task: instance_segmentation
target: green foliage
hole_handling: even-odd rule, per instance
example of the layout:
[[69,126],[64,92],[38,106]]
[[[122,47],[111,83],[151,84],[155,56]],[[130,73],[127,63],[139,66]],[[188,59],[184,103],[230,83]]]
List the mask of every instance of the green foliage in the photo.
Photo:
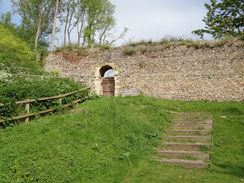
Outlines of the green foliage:
[[[214,41],[203,41],[187,39],[179,38],[177,37],[167,36],[163,38],[158,42],[150,41],[146,41],[132,42],[127,45],[128,46],[124,48],[124,52],[126,56],[128,51],[128,55],[133,55],[134,53],[131,54],[130,52],[131,50],[135,50],[135,51],[139,48],[138,52],[139,50],[143,55],[145,52],[149,52],[153,50],[150,47],[150,45],[154,46],[155,45],[162,45],[162,47],[160,47],[160,50],[164,50],[173,47],[182,46],[186,46],[189,48],[201,49],[208,48],[221,47],[225,45],[229,45],[230,46],[234,44],[235,42],[239,40],[239,39],[231,37],[226,37],[228,38],[221,39]],[[131,48],[131,47],[135,47],[136,48]]]
[[[115,7],[110,1],[106,0],[99,0],[101,1],[93,0],[81,0],[73,1],[69,0],[63,3],[63,8],[64,18],[61,18],[61,20],[65,25],[65,33],[64,44],[66,44],[66,33],[71,32],[73,28],[77,28],[78,32],[78,44],[84,46],[89,46],[87,47],[93,46],[98,43],[100,45],[108,43],[108,38],[113,36],[113,30],[116,25],[116,21],[114,17]],[[75,23],[73,24],[72,20],[75,20]],[[70,44],[70,39],[68,41]]]
[[56,47],[56,51],[66,50],[70,51],[73,50],[80,49],[80,46],[79,45],[74,43],[69,43],[71,44],[63,45],[60,47]]
[[27,44],[17,37],[16,37],[7,29],[5,29],[0,23],[0,63],[2,63],[6,66],[10,67],[17,66],[30,68],[32,69],[36,69],[41,68],[41,64],[35,61],[35,53],[33,52],[29,49]]
[[220,2],[216,0],[211,0],[211,4],[209,4],[205,3],[205,7],[207,8],[208,12],[206,17],[204,17],[203,21],[206,25],[204,29],[202,29],[194,30],[193,33],[203,38],[203,37],[205,33],[210,34],[216,39],[226,37],[231,37],[242,38],[243,40],[244,35],[243,30],[244,32],[243,26],[244,28],[244,2],[239,0],[221,0]]
[[80,45],[72,43],[73,44],[63,45],[60,47],[56,47],[56,52],[65,51],[74,51],[78,53],[79,55],[84,56],[88,56],[89,54],[87,50],[88,49],[90,48],[86,47],[88,48],[84,47],[81,47]]
[[2,88],[0,91],[0,102],[2,103],[11,102],[28,99],[32,99],[52,96],[60,94],[62,94],[70,92],[77,90],[81,88],[81,85],[78,83],[76,83],[71,80],[67,79],[47,78],[25,77],[17,76],[19,77],[9,77],[3,78],[0,80],[0,84]]
[[11,22],[12,20],[12,14],[9,10],[9,12],[4,13],[6,14],[0,13],[0,25],[1,23],[3,27],[11,31],[11,33],[17,33],[17,30],[16,25]]
[[[0,107],[0,119],[6,119],[4,118],[14,117],[25,113],[23,104],[14,105],[13,102],[20,101],[28,99],[35,99],[49,97],[67,93],[72,92],[84,87],[78,83],[68,79],[63,79],[43,77],[39,78],[33,77],[26,77],[20,76],[16,77],[12,77],[5,73],[0,73],[0,85],[1,89],[0,92],[0,103],[5,103],[6,105]],[[41,102],[35,102],[31,103],[31,112],[35,112],[51,108],[55,108],[59,107],[59,100],[57,99],[50,100]],[[85,97],[83,95],[87,95],[87,91],[84,91],[72,96],[66,97],[62,100],[62,104],[67,104],[76,99]]]
[[[41,69],[41,64],[35,61],[35,53],[30,50],[27,45],[20,39],[16,37],[8,30],[4,28],[1,24],[0,26],[0,90],[0,103],[9,103],[9,104],[0,108],[0,119],[17,116],[23,114],[24,114],[24,107],[21,105],[12,105],[13,102],[28,99],[34,99],[53,96],[70,92],[77,90],[85,86],[68,79],[61,79],[49,77],[55,75],[54,73],[50,73],[46,72]],[[51,107],[56,107],[60,104],[58,100],[52,100],[39,103],[32,103],[31,109],[35,112],[39,110],[43,110],[47,109]],[[63,101],[63,104],[70,103],[72,99],[80,96],[75,95],[71,97],[66,97]],[[24,76],[26,75],[39,75],[38,77]]]
[[136,47],[134,46],[143,45],[149,45],[156,44],[156,42],[155,42],[150,39],[151,40],[141,40],[137,42],[129,42],[128,45],[131,46]]
[[53,16],[55,9],[56,1],[54,0],[21,0],[11,0],[12,4],[12,5],[15,9],[15,13],[16,11],[22,19],[21,20],[21,24],[20,29],[22,29],[22,33],[26,32],[24,40],[29,43],[32,47],[32,50],[37,51],[38,51],[40,47],[41,49],[46,48],[47,44],[48,44],[47,40],[46,40],[51,33],[53,20]]
[[95,45],[102,51],[108,50],[112,47],[111,46],[110,44],[102,44],[100,45]]
[[130,56],[134,54],[136,53],[134,52],[136,52],[134,48],[132,48],[126,47],[123,51],[124,55]]
[[148,50],[148,48],[143,46],[143,47],[140,48],[140,52],[143,54],[147,52]]

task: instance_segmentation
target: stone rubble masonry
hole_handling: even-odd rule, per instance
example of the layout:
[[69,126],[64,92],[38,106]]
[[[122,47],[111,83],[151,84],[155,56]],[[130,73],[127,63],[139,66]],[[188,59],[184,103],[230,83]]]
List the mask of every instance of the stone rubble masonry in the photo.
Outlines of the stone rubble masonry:
[[[220,101],[244,101],[244,62],[243,41],[231,41],[220,46],[198,48],[193,46],[182,45],[167,47],[161,43],[143,45],[115,47],[105,51],[101,51],[97,48],[93,48],[89,50],[89,55],[74,62],[69,61],[64,58],[62,52],[51,53],[45,60],[45,71],[55,71],[59,72],[61,77],[65,77],[72,78],[79,82],[84,83],[92,87],[93,92],[102,95],[101,86],[102,78],[99,71],[103,66],[108,65],[114,69],[115,73],[115,96],[119,96],[127,92],[134,91],[138,94],[167,99],[182,100],[197,100]],[[135,50],[134,55],[127,55],[123,52],[127,47]],[[215,41],[208,41],[210,45]],[[206,43],[203,40],[199,42]]]

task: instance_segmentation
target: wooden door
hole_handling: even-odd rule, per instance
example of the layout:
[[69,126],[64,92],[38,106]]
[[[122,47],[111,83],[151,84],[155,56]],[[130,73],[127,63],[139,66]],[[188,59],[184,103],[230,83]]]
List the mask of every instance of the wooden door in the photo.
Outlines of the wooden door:
[[108,97],[114,96],[115,86],[115,84],[114,77],[110,77],[108,78],[103,78],[102,83],[103,96]]

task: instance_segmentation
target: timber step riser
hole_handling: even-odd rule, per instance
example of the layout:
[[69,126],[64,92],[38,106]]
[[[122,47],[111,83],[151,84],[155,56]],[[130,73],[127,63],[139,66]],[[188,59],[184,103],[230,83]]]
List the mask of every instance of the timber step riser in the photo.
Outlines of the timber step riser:
[[172,123],[190,123],[203,124],[201,123],[205,124],[204,123],[210,124],[208,123],[212,124],[213,122],[213,120],[173,120]]
[[207,153],[203,153],[196,151],[172,151],[168,150],[170,151],[164,150],[166,151],[157,151],[157,154],[162,157],[180,158],[188,157],[192,157],[197,158],[202,160],[209,159],[210,159],[211,155]]
[[212,141],[212,137],[210,136],[167,136],[169,137],[165,137],[164,139],[169,140],[186,141],[190,141],[199,142],[210,142]]
[[207,116],[202,115],[204,116],[175,116],[174,119],[177,120],[204,120],[213,119],[213,116],[211,115],[207,115],[209,116],[205,115]]
[[201,128],[207,130],[208,129],[212,129],[213,126],[211,125],[192,125],[180,124],[176,124],[174,125],[173,126],[173,127],[175,130],[180,129],[187,129],[192,130]]
[[182,134],[182,135],[185,134],[190,134],[199,135],[197,134],[204,135],[212,135],[212,131],[206,130],[171,130],[169,131],[165,131],[166,134],[179,134],[177,135]]
[[158,160],[158,161],[173,165],[181,165],[185,167],[192,168],[206,168],[210,167],[210,164],[209,163],[205,163],[201,161],[195,161],[185,160],[181,160],[175,159],[177,160],[167,159],[160,159],[162,160]]
[[187,124],[191,125],[198,124],[206,124],[211,125],[214,123],[211,121],[198,122],[186,121],[171,121],[172,124]]
[[164,148],[166,150],[179,150],[196,151],[200,151],[204,149],[206,150],[210,150],[211,149],[211,145],[209,144],[198,144],[190,143],[192,144],[176,143],[162,143],[164,144],[160,144],[159,143],[158,148]]
[[[158,145],[158,151],[155,153],[162,159],[158,160],[158,161],[174,165],[181,165],[185,167],[194,168],[205,168],[210,167],[210,163],[206,163],[201,160],[211,159],[211,153],[206,153],[212,149],[212,140],[214,119],[212,115],[201,115],[185,114],[185,116],[176,116],[172,121],[172,130],[165,131],[166,137],[164,137],[165,141]],[[179,115],[181,113],[174,113]]]

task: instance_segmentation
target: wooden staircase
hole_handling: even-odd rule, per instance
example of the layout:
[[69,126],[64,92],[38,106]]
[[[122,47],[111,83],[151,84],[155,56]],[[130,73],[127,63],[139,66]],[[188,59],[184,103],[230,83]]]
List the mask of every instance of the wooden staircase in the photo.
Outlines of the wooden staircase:
[[177,114],[172,121],[172,129],[165,131],[166,136],[164,138],[162,143],[158,144],[156,153],[159,158],[158,161],[169,164],[176,165],[181,165],[185,167],[196,168],[203,168],[210,167],[209,159],[211,159],[211,155],[213,136],[212,138],[213,130],[213,116],[206,116],[204,115],[184,113],[185,114]]

